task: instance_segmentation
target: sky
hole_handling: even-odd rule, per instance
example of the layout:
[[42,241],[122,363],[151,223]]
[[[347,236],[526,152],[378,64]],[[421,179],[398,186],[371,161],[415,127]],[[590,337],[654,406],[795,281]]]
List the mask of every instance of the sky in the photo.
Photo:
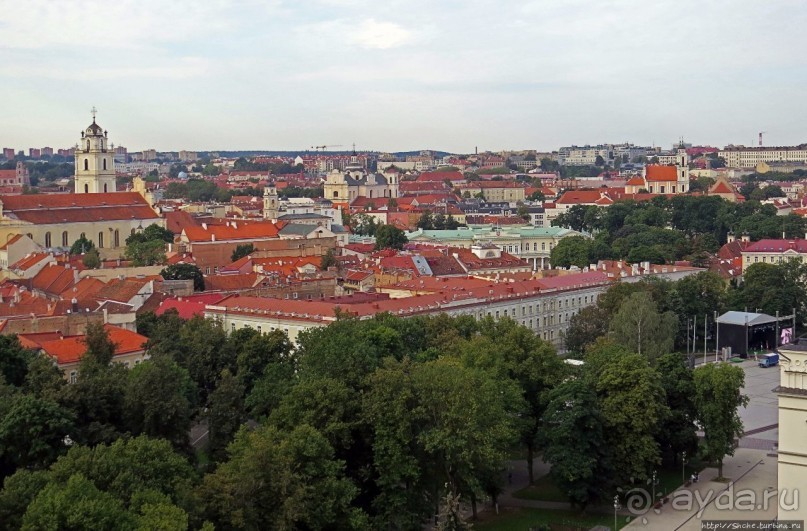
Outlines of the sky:
[[98,123],[109,131],[110,140],[131,150],[304,150],[316,145],[341,146],[330,148],[388,151],[434,149],[465,153],[487,150],[520,149],[552,150],[564,145],[626,142],[669,147],[681,137],[697,145],[753,144],[762,130],[766,146],[807,143],[807,30],[807,4],[802,0],[461,0],[115,0],[0,0],[0,147],[67,147],[76,143],[96,106]]

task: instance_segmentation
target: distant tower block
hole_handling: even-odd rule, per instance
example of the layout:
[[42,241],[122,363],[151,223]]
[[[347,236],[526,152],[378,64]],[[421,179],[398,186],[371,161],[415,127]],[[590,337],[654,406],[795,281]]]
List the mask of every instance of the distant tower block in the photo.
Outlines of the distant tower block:
[[107,134],[96,122],[95,117],[96,111],[94,106],[92,110],[93,121],[81,134],[81,139],[75,148],[75,193],[111,193],[116,192],[116,185],[114,163],[114,152],[109,149]]

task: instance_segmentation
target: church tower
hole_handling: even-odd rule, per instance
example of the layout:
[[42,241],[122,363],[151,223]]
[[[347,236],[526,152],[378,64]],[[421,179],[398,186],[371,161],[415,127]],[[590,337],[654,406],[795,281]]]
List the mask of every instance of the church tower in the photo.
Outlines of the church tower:
[[277,190],[274,183],[269,183],[264,187],[263,204],[263,215],[264,219],[271,220],[277,219],[279,211]]
[[107,134],[96,122],[95,116],[96,112],[94,107],[92,111],[93,121],[81,134],[81,139],[75,150],[75,193],[109,193],[116,192],[116,186],[113,151],[109,149]]
[[689,178],[689,170],[688,166],[689,162],[687,151],[682,138],[676,152],[676,162],[678,182],[678,189],[682,193],[687,193],[689,190],[690,179]]

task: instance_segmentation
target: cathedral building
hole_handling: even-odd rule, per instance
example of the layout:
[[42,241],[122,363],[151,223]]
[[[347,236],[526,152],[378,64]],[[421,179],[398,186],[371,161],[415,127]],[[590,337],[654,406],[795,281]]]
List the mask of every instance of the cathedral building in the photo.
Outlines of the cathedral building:
[[689,192],[689,159],[685,148],[682,143],[676,152],[675,165],[646,164],[642,176],[633,177],[626,183],[625,190],[626,194],[635,194],[644,191],[654,194],[671,195],[685,194]]
[[67,194],[0,195],[0,246],[18,234],[26,235],[39,245],[47,249],[68,249],[81,235],[93,242],[104,257],[115,258],[122,254],[128,236],[152,224],[164,225],[164,221],[139,192],[117,192],[113,159],[114,153],[108,142],[107,133],[97,123],[93,112],[93,121],[81,134],[81,140],[75,152],[75,193]]
[[335,169],[329,173],[324,184],[324,197],[337,205],[347,206],[360,197],[365,197],[369,199],[382,198],[399,198],[399,172],[393,168],[389,168],[382,173],[369,173],[358,163],[358,158],[355,154],[351,159],[351,163],[342,170]]

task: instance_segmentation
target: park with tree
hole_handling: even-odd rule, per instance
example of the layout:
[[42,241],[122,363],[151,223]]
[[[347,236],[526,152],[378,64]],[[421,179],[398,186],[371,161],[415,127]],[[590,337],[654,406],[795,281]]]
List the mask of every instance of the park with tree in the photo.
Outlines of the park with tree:
[[[717,464],[732,452],[742,404],[742,371],[732,366],[690,369],[684,355],[669,352],[674,341],[673,311],[655,299],[672,290],[646,285],[626,290],[619,284],[601,298],[603,308],[618,308],[593,342],[581,342],[582,368],[564,363],[551,345],[514,321],[445,316],[400,318],[383,313],[363,321],[342,314],[328,327],[307,330],[293,346],[281,330],[264,333],[246,328],[227,334],[218,323],[198,317],[185,321],[173,312],[138,316],[138,331],[147,336],[150,358],[131,370],[111,362],[114,348],[102,326],[90,325],[76,383],[67,384],[58,369],[42,357],[20,347],[13,336],[0,341],[0,431],[1,519],[7,529],[73,528],[77,526],[185,529],[252,529],[280,527],[288,529],[417,529],[435,516],[448,529],[459,520],[458,504],[467,506],[473,518],[482,505],[497,499],[506,483],[505,464],[513,452],[550,464],[550,479],[577,512],[611,499],[616,490],[647,479],[658,467],[675,466],[682,450],[694,455],[698,447],[696,425],[704,426],[703,459]],[[638,306],[651,315],[641,326],[651,335],[638,337],[638,322],[619,316]],[[188,433],[201,422],[209,431],[204,441],[194,446]]]

